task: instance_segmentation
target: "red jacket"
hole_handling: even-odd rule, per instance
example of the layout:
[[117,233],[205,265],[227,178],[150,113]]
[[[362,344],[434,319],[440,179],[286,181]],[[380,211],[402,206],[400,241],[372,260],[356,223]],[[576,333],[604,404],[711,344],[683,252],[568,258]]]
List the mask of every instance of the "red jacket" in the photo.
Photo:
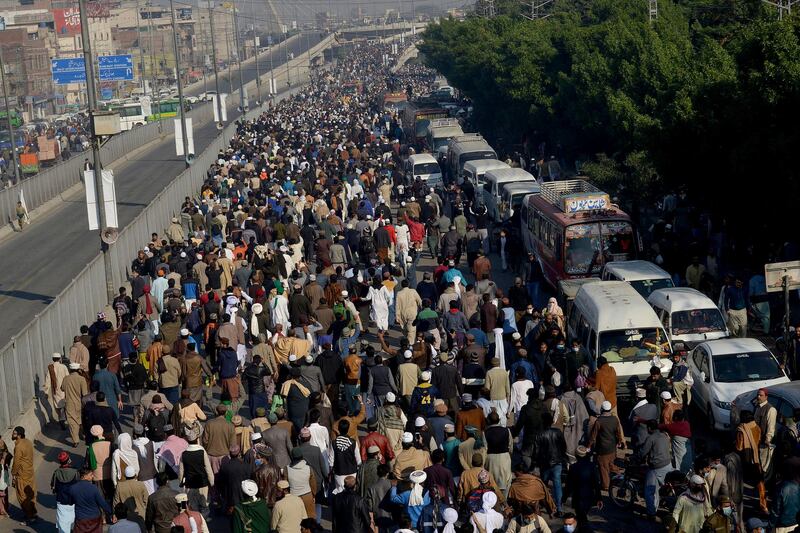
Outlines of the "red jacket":
[[367,449],[373,445],[380,447],[381,459],[381,463],[384,464],[396,458],[389,440],[383,435],[374,431],[369,433],[365,436],[360,438],[361,457],[363,462],[367,460]]
[[405,214],[405,220],[409,228],[409,232],[410,238],[412,243],[422,243],[425,233],[424,225],[409,218],[407,214]]

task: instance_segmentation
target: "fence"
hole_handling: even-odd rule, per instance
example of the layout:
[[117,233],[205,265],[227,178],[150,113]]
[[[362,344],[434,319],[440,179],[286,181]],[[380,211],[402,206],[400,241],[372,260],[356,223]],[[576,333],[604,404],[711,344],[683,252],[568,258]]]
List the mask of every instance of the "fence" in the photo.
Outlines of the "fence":
[[[7,428],[27,409],[43,388],[46,368],[54,352],[66,354],[80,326],[94,321],[96,313],[107,306],[105,283],[106,276],[103,257],[99,254],[67,286],[42,313],[38,314],[0,350],[0,428]],[[217,156],[219,150],[226,147],[236,131],[236,123],[227,126],[197,158],[192,167],[188,168],[167,185],[139,215],[120,232],[118,241],[109,248],[112,268],[111,276],[115,287],[123,285],[127,280],[128,270],[136,251],[148,241],[152,232],[161,232],[176,213],[185,197],[196,195],[205,178],[207,170]],[[333,41],[331,36],[313,48],[311,54],[317,54]],[[245,117],[250,120],[264,110],[257,108],[248,112]],[[306,57],[292,60],[290,66],[305,65]],[[280,100],[293,92],[287,89],[275,99]],[[285,73],[276,70],[275,75],[278,84]],[[173,125],[171,120],[164,123],[165,131]],[[204,106],[207,113],[211,113],[210,106]],[[149,126],[140,129],[146,131]]]
[[[20,191],[24,191],[26,205],[29,211],[36,209],[64,192],[79,182],[85,157],[89,157],[91,152],[84,152],[73,155],[70,159],[45,170],[11,187],[0,191],[0,219],[3,225],[14,218],[16,203],[19,198]],[[170,135],[175,132],[173,120],[165,120],[160,122],[148,124],[128,131],[112,138],[101,147],[101,158],[109,165],[138,149],[156,138]],[[212,119],[213,113],[210,105],[202,105],[187,113],[197,127]]]

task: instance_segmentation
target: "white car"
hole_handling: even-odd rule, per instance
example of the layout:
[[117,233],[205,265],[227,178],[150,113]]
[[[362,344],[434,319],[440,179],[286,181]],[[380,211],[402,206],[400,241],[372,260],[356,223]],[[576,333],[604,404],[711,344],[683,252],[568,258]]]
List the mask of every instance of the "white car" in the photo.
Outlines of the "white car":
[[760,340],[748,338],[731,338],[703,342],[694,348],[688,356],[689,371],[694,382],[692,389],[692,402],[705,414],[709,427],[715,430],[728,430],[731,426],[731,403],[740,394],[760,388],[790,382],[774,356]]

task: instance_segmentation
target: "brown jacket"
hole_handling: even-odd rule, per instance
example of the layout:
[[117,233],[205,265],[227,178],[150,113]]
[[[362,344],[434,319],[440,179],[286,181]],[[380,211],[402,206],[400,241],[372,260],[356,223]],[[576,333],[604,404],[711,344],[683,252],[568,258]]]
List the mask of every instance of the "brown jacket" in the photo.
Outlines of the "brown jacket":
[[617,403],[616,390],[617,380],[616,371],[608,364],[606,364],[597,370],[595,379],[596,381],[596,388],[602,392],[606,400],[611,403],[612,408],[616,407]]
[[761,464],[758,451],[758,447],[761,437],[761,431],[755,421],[741,424],[737,427],[736,434],[736,451],[742,452],[743,458],[748,464],[755,465]]
[[550,493],[545,483],[538,477],[532,474],[518,474],[512,482],[509,488],[508,495],[509,502],[519,505],[526,503],[534,505],[536,508],[543,503],[549,512],[553,512],[556,508]]
[[[463,471],[459,481],[457,499],[462,502],[473,490],[481,486],[478,477],[483,468],[482,465]],[[491,472],[489,472],[489,480],[487,485],[494,491],[498,498],[498,506],[505,501],[502,490],[500,490]]]
[[466,426],[471,425],[478,428],[482,433],[485,427],[485,419],[482,408],[477,407],[469,409],[463,409],[456,413],[455,428],[456,436],[462,441],[466,440],[468,436],[465,430]]
[[231,445],[235,443],[235,429],[232,423],[228,422],[224,416],[218,416],[206,424],[205,430],[202,436],[202,444],[209,456],[218,457],[228,456]]
[[177,359],[171,355],[165,355],[161,358],[163,359],[163,364],[166,368],[166,372],[159,372],[159,380],[161,388],[167,388],[179,386],[182,373],[181,372],[181,366]]
[[211,377],[212,372],[206,360],[204,359],[195,352],[190,352],[184,360],[183,376],[185,381],[185,386],[189,388],[203,387],[203,373]]

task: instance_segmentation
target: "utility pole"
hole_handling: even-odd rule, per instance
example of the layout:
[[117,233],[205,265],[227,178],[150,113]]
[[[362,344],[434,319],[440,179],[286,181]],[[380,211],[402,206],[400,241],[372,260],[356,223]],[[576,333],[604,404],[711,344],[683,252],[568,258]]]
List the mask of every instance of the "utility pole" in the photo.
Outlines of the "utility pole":
[[[270,20],[268,17],[266,26],[268,34],[267,36],[269,49],[268,48],[270,67],[270,98],[271,100],[275,97],[273,91],[277,94],[277,87],[275,83],[274,73],[273,48],[273,39],[271,29]],[[271,8],[270,0],[266,0],[267,6],[267,16],[269,17],[271,11],[270,6]],[[278,19],[274,17],[274,12],[272,12],[275,24],[278,24]]]
[[242,49],[238,27],[238,18],[236,4],[236,0],[231,0],[232,5],[233,27],[236,50],[238,70],[239,72],[240,98],[239,97],[241,113],[243,113],[249,109],[245,100],[244,87],[242,71]]
[[193,158],[189,153],[188,148],[188,139],[185,115],[185,105],[183,93],[183,85],[180,72],[180,57],[178,45],[178,30],[175,17],[174,0],[170,0],[170,6],[173,38],[173,42],[176,70],[176,75],[179,103],[179,114],[182,137],[183,152],[184,158],[187,168],[190,166]]
[[140,12],[140,5],[139,0],[137,0],[136,5],[137,34],[137,42],[140,54],[140,71],[141,87],[144,93],[145,91],[145,82],[144,59],[144,53],[142,43],[141,31]]
[[214,28],[214,20],[212,7],[213,3],[212,0],[209,0],[207,4],[208,8],[210,32],[212,48],[212,57],[214,76],[215,81],[216,99],[219,122],[217,126],[219,130],[222,129],[223,122],[222,105],[220,90],[218,68],[216,52],[216,48]]
[[152,20],[152,11],[148,11],[148,21],[151,58],[151,74],[153,78],[151,84],[152,101],[155,105],[153,115],[157,120],[159,133],[163,132],[163,125],[161,120],[160,97],[158,94],[157,86],[156,65],[156,56],[154,44],[154,28]]
[[291,85],[290,72],[289,60],[288,43],[287,44],[288,38],[288,25],[284,25],[286,31],[284,34],[284,40],[283,40],[286,62],[287,87]]
[[[86,11],[86,0],[79,0],[79,14],[81,26],[81,36],[85,67],[88,102],[88,112],[90,117],[91,137],[91,145],[93,161],[93,171],[94,185],[98,209],[100,234],[107,229],[102,174],[102,162],[100,156],[100,140],[95,132],[94,115],[97,110],[97,102],[92,51],[89,33],[88,17]],[[103,253],[107,298],[110,303],[114,297],[111,257],[108,252],[111,245],[105,245],[101,240],[101,249]]]
[[649,21],[651,24],[657,20],[658,16],[658,0],[648,0],[648,11]]
[[762,0],[767,4],[778,9],[778,19],[782,21],[784,17],[788,17],[791,15],[793,6],[799,2],[800,0]]
[[14,167],[15,182],[20,184],[21,178],[21,174],[18,157],[14,131],[11,120],[11,109],[9,104],[8,91],[5,75],[5,64],[3,58],[2,48],[0,48],[0,74],[3,90],[3,95],[6,113],[6,125],[8,130]]
[[547,12],[547,7],[553,3],[553,0],[531,0],[530,7],[530,14],[523,14],[524,17],[530,20],[534,20],[543,19],[549,17],[551,13]]

